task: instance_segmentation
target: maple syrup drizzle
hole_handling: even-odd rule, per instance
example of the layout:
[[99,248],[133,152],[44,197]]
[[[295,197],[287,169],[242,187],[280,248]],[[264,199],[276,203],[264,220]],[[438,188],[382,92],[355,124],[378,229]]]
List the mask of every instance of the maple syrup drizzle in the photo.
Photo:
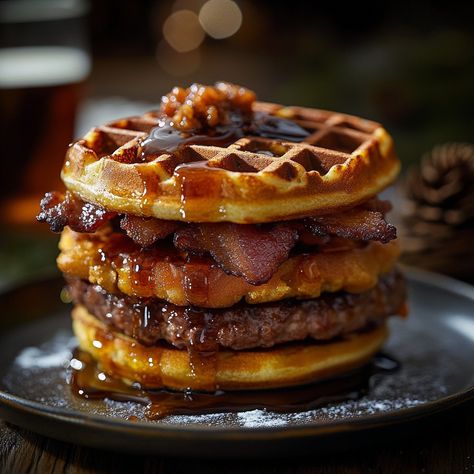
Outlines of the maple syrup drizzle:
[[157,156],[166,153],[173,153],[182,148],[188,145],[199,145],[220,146],[225,147],[231,144],[243,136],[239,131],[239,128],[230,126],[226,127],[221,126],[205,134],[198,131],[183,132],[173,127],[170,122],[163,122],[160,126],[153,128],[150,132],[149,136],[143,140],[141,144],[142,148],[141,158],[145,161],[149,161]]
[[203,130],[182,131],[174,127],[169,120],[161,120],[159,125],[151,130],[149,135],[141,143],[141,157],[143,161],[149,161],[164,153],[173,153],[182,148],[189,145],[202,145],[226,147],[243,137],[252,136],[299,143],[309,136],[311,133],[293,121],[261,112],[254,112],[250,118],[241,111],[236,110],[229,113],[229,123],[218,125],[216,127]]
[[[377,354],[371,362],[364,367],[331,379],[311,384],[280,389],[251,390],[227,392],[218,390],[211,393],[187,391],[181,392],[164,389],[160,390],[144,390],[137,384],[130,386],[102,371],[90,354],[77,348],[71,361],[68,380],[74,395],[91,400],[111,399],[118,401],[139,403],[146,406],[145,417],[152,420],[160,419],[172,415],[193,415],[211,413],[246,411],[260,409],[278,413],[308,411],[330,403],[359,399],[368,393],[372,377],[377,374],[389,374],[398,370],[400,365],[396,360],[385,354]],[[131,421],[137,421],[137,417],[131,417]]]
[[150,170],[145,167],[136,167],[140,177],[143,184],[143,191],[141,195],[140,206],[141,210],[145,213],[150,214],[153,209],[153,205],[155,201],[155,198],[158,192],[159,182],[156,175],[153,170]]
[[[169,154],[173,155],[190,145],[200,145],[226,147],[243,137],[259,137],[298,143],[304,141],[311,133],[293,121],[261,112],[256,112],[250,115],[241,110],[236,109],[228,112],[228,123],[218,125],[212,128],[183,131],[175,128],[169,119],[160,120],[159,125],[151,130],[148,136],[142,140],[140,159],[144,162],[149,162],[163,154]],[[204,207],[210,218],[215,215],[225,218],[225,208],[220,207],[218,198],[221,194],[222,179],[216,175],[212,175],[209,171],[221,172],[226,171],[218,167],[213,167],[205,160],[196,161],[195,157],[181,157],[168,171],[174,174],[176,178],[176,185],[180,188],[181,202],[180,213],[183,219],[194,220],[196,216],[202,217]],[[158,180],[153,171],[137,168],[142,180],[144,188],[140,205],[143,211],[147,215],[151,213],[157,192]],[[262,150],[257,151],[268,156],[278,156],[270,150]]]
[[181,201],[180,212],[183,219],[188,219],[193,220],[193,216],[202,216],[204,211],[210,216],[219,215],[225,218],[225,209],[213,204],[215,202],[219,202],[218,198],[221,194],[222,181],[218,174],[226,171],[217,167],[212,167],[206,160],[180,164],[174,171],[176,183],[180,190]]

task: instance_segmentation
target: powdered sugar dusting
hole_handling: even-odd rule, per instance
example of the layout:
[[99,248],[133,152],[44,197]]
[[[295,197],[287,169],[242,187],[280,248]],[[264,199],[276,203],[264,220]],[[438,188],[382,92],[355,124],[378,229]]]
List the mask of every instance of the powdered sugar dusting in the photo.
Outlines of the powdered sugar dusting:
[[237,414],[241,426],[246,428],[273,427],[308,423],[310,421],[335,420],[360,417],[380,413],[397,411],[401,409],[410,408],[425,403],[427,400],[412,400],[403,398],[392,400],[381,400],[363,399],[355,401],[350,401],[326,406],[319,409],[306,412],[286,414],[279,414],[268,412],[264,410],[255,410]]
[[61,367],[67,365],[71,357],[71,352],[77,344],[75,340],[68,331],[60,331],[48,342],[38,347],[28,347],[23,349],[18,355],[15,360],[15,364],[21,368],[26,369]]
[[237,416],[239,423],[244,427],[249,428],[268,427],[286,426],[289,422],[281,416],[281,415],[265,411],[266,410],[253,410],[251,411],[238,413]]

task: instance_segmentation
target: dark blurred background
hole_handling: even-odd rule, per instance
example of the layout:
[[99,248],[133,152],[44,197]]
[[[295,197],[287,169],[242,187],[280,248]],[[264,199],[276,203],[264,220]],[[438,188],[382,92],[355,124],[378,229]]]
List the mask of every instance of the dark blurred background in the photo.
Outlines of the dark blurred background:
[[[236,1],[242,20],[240,28],[230,37],[217,40],[208,35],[189,52],[181,53],[170,47],[163,34],[163,24],[182,10],[190,10],[198,14],[205,1],[192,0],[131,2],[110,0],[92,3],[89,27],[94,64],[88,90],[89,95],[95,97],[113,95],[154,102],[175,84],[208,83],[221,79],[237,82],[254,89],[262,100],[340,110],[379,120],[394,134],[400,157],[407,162],[416,160],[421,153],[436,143],[448,140],[470,141],[474,130],[474,2],[314,2]],[[190,34],[189,20],[183,19],[182,26],[176,21],[177,35]]]
[[[124,115],[139,113],[157,105],[161,97],[175,84],[187,86],[193,82],[211,83],[217,80],[232,81],[254,89],[261,100],[331,109],[351,113],[382,122],[394,137],[397,151],[405,166],[419,162],[421,156],[437,145],[446,142],[472,142],[474,129],[474,2],[345,2],[218,0],[171,0],[151,1],[102,0],[90,2],[77,0],[0,1],[0,84],[2,143],[6,143],[1,191],[3,221],[21,227],[31,222],[40,192],[55,186],[66,144],[95,124]],[[25,247],[17,232],[13,242],[6,231],[2,232],[3,246],[10,258],[4,266],[4,274],[16,276],[28,269],[39,269],[56,252],[40,243],[34,257],[21,267],[13,249]],[[35,82],[42,68],[48,71],[62,70],[50,84],[47,77]],[[55,46],[54,55],[47,51],[47,61],[42,59],[45,47]],[[70,61],[58,59],[65,50]],[[36,236],[36,243],[48,238]]]

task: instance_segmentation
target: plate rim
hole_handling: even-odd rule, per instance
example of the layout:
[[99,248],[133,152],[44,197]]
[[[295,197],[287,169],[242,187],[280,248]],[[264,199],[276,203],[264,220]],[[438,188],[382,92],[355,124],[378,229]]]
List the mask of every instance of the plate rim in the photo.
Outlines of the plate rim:
[[[47,420],[52,418],[70,425],[84,425],[102,430],[121,432],[125,430],[131,435],[148,436],[153,433],[156,437],[191,437],[198,434],[209,438],[229,439],[243,436],[245,439],[276,438],[283,436],[302,437],[315,436],[324,436],[396,425],[424,417],[467,402],[474,399],[474,385],[458,392],[422,404],[387,412],[375,413],[353,418],[349,420],[333,419],[296,425],[261,426],[254,427],[236,426],[220,426],[191,423],[187,425],[170,423],[164,424],[145,421],[133,421],[71,411],[63,408],[50,406],[15,395],[0,389],[0,414],[5,414],[5,409],[24,414],[38,416]],[[431,285],[468,298],[474,303],[474,286],[447,276],[404,265],[400,265],[407,280]],[[20,290],[24,286],[30,285],[44,280],[44,278],[35,278],[0,292],[0,297],[7,293]]]

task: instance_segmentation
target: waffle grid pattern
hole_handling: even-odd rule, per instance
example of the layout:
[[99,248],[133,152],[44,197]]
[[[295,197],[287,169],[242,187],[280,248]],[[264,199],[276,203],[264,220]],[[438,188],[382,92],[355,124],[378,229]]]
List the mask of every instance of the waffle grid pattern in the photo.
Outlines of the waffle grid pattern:
[[[178,165],[192,161],[208,160],[210,166],[234,172],[261,172],[274,174],[290,180],[302,165],[306,172],[315,171],[322,176],[327,173],[332,166],[344,163],[359,151],[367,147],[375,138],[373,134],[380,125],[372,122],[341,114],[308,109],[305,111],[295,107],[278,108],[272,104],[259,104],[258,110],[286,118],[290,118],[299,125],[311,133],[302,143],[295,143],[250,136],[240,139],[226,147],[191,145],[172,154],[164,154],[154,158],[164,170],[163,178],[170,177]],[[158,123],[158,115],[152,112],[143,115],[120,120],[92,129],[85,138],[83,145],[97,155],[97,159],[107,157],[123,163],[136,163],[141,161],[141,142]]]
[[67,188],[86,201],[95,203],[115,212],[135,214],[163,219],[196,222],[211,222],[262,223],[327,213],[355,205],[375,195],[394,181],[399,171],[400,164],[395,154],[391,137],[380,124],[349,115],[315,109],[257,102],[254,106],[254,111],[292,120],[310,133],[301,143],[251,136],[239,139],[227,146],[189,145],[180,148],[172,154],[150,155],[144,156],[142,144],[161,118],[156,112],[118,120],[93,129],[69,148],[62,171],[62,178]]

